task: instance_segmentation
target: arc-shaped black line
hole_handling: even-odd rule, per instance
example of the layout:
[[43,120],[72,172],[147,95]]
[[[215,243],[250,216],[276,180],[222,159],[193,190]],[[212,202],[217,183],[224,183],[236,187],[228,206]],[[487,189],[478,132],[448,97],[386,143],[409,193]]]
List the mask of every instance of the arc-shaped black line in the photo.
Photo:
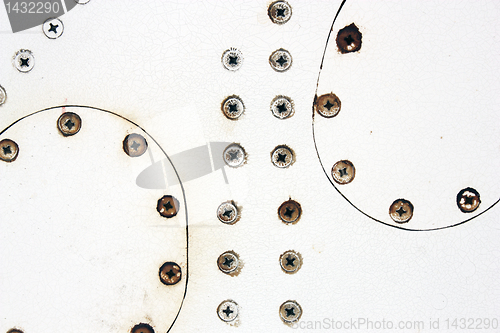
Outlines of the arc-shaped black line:
[[333,29],[335,23],[343,7],[347,0],[343,0],[337,12],[333,21],[329,32],[327,38],[321,61],[320,67],[318,75],[317,82],[314,99],[312,106],[312,125],[313,139],[316,152],[319,161],[323,171],[325,175],[329,181],[332,185],[342,197],[357,210],[363,214],[367,217],[375,221],[388,226],[398,229],[408,231],[433,231],[445,229],[458,226],[467,222],[483,214],[492,208],[500,202],[500,198],[489,207],[480,213],[469,218],[465,220],[452,225],[441,227],[429,229],[418,229],[406,228],[402,226],[390,224],[377,219],[371,216],[360,209],[349,200],[338,188],[332,181],[328,175],[323,164],[318,150],[314,128],[314,117],[315,119],[314,102],[316,101],[318,92],[319,82],[328,45]]
[[121,115],[111,111],[102,109],[100,108],[82,105],[61,105],[43,109],[32,113],[22,117],[18,119],[11,124],[0,132],[0,136],[1,135],[14,125],[26,118],[45,111],[61,108],[86,108],[95,110],[111,114],[120,118],[134,125],[139,128],[150,137],[153,141],[160,149],[167,158],[175,173],[177,178],[178,178],[181,191],[183,195],[184,207],[186,218],[186,263],[185,284],[185,288],[182,300],[177,313],[175,317],[167,331],[167,333],[171,330],[175,323],[180,313],[187,294],[187,290],[189,277],[189,229],[187,205],[185,190],[183,186],[182,182],[176,169],[170,158],[165,151],[157,141],[143,128],[139,125],[133,121]]

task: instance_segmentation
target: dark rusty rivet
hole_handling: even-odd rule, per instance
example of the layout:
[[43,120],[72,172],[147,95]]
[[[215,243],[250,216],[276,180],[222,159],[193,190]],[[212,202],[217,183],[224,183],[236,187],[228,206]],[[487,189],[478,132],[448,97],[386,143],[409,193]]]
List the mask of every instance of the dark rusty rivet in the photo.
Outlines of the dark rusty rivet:
[[139,134],[134,133],[126,136],[123,142],[123,149],[128,156],[133,157],[138,157],[142,155],[146,152],[148,145],[146,140],[143,136]]
[[294,104],[290,97],[279,95],[274,98],[271,103],[270,107],[271,111],[275,117],[281,119],[285,119],[290,117],[293,116],[294,112]]
[[300,318],[302,314],[302,309],[298,303],[296,301],[292,300],[288,300],[281,305],[279,309],[280,318],[282,319],[285,324],[293,324],[293,323],[298,321]]
[[157,206],[157,210],[161,216],[168,218],[171,218],[177,215],[180,205],[179,201],[174,197],[170,195],[166,195],[164,196],[158,200]]
[[275,148],[271,153],[271,160],[274,165],[279,168],[286,168],[290,166],[295,161],[295,157],[293,152],[288,146],[284,145],[280,145]]
[[232,300],[226,300],[222,302],[221,302],[217,309],[217,313],[220,319],[225,322],[231,322],[235,320],[238,316],[239,309],[238,308],[238,304]]
[[481,202],[479,193],[473,188],[468,187],[461,190],[457,195],[457,204],[460,210],[465,213],[470,213],[476,210],[479,206]]
[[389,213],[391,217],[395,222],[400,223],[405,223],[409,221],[412,217],[413,215],[414,208],[410,201],[403,199],[396,199],[391,205],[389,211]]
[[235,95],[233,95],[228,97],[223,101],[221,105],[221,109],[223,113],[228,119],[235,120],[239,118],[244,112],[245,109],[244,104],[240,97]]
[[233,201],[228,201],[223,203],[218,207],[217,212],[218,219],[222,222],[226,224],[233,224],[237,222],[239,218],[239,214],[238,209],[236,205]]
[[291,199],[287,201],[283,202],[280,206],[278,210],[278,214],[281,220],[287,224],[291,224],[296,223],[300,219],[301,213],[301,207],[299,203]]
[[280,255],[280,265],[283,271],[288,274],[292,274],[295,273],[301,268],[302,264],[302,258],[300,254],[292,250],[289,250]]
[[46,36],[50,39],[56,39],[60,37],[63,33],[64,29],[64,26],[62,22],[59,18],[49,18],[43,23],[42,28],[43,31]]
[[26,73],[30,71],[34,68],[35,62],[34,56],[32,52],[29,50],[20,49],[15,55],[13,59],[13,64],[16,69],[21,72]]
[[136,325],[131,329],[130,333],[154,333],[154,330],[152,326],[146,323],[141,323]]
[[285,1],[276,1],[272,3],[271,3],[268,9],[268,14],[272,22],[276,24],[283,24],[289,21],[291,17],[292,13],[292,9],[290,5]]
[[77,114],[70,112],[66,112],[61,115],[58,119],[57,124],[59,131],[65,136],[71,136],[76,134],[80,131],[82,123],[81,119]]
[[278,72],[282,72],[286,71],[291,67],[292,63],[292,58],[290,53],[286,50],[281,48],[273,52],[272,53],[269,58],[269,62],[271,66],[274,70]]
[[333,165],[331,172],[332,176],[332,177],[336,183],[341,185],[351,183],[355,176],[355,168],[351,161],[346,160],[342,160],[337,162]]
[[217,261],[218,267],[223,273],[230,275],[234,275],[239,272],[240,264],[239,257],[235,252],[231,251],[226,251],[228,252],[225,252],[219,256]]
[[337,35],[336,41],[338,48],[339,52],[343,53],[347,53],[359,51],[361,47],[362,41],[362,35],[359,30],[357,26],[353,23],[340,30]]
[[19,329],[15,328],[8,330],[7,333],[23,333],[23,331]]
[[339,98],[333,93],[328,93],[330,94],[325,94],[316,99],[314,105],[315,110],[322,116],[326,118],[331,118],[336,116],[340,112],[341,108],[341,102]]
[[160,267],[159,274],[160,280],[163,284],[168,285],[174,285],[178,283],[181,279],[182,275],[182,272],[180,266],[174,262],[166,262]]
[[12,140],[8,139],[4,139],[0,141],[0,159],[3,161],[7,162],[11,162],[15,161],[19,153],[19,148],[17,144],[17,143]]
[[221,59],[223,66],[227,69],[231,71],[235,71],[239,69],[242,65],[243,61],[243,56],[241,51],[235,48],[230,48],[224,52]]
[[233,143],[233,144],[228,145],[225,149],[223,153],[223,158],[225,163],[229,166],[235,168],[240,166],[244,164],[246,160],[246,153],[242,146],[238,145],[240,144]]
[[7,96],[5,89],[1,86],[0,87],[0,105],[2,105],[6,102]]

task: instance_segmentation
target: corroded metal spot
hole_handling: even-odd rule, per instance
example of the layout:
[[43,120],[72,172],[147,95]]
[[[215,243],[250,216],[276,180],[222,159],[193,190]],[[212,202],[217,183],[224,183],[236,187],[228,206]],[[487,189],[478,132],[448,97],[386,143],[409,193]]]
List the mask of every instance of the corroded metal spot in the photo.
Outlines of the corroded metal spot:
[[233,276],[237,275],[240,272],[241,268],[239,257],[239,255],[232,251],[228,251],[223,253],[218,257],[217,264],[219,269],[224,273]]
[[270,107],[271,111],[275,117],[281,119],[285,119],[290,117],[293,116],[294,112],[294,104],[291,98],[286,96],[280,95],[274,98],[271,103]]
[[339,98],[333,93],[328,93],[330,94],[325,94],[320,96],[320,97],[315,99],[314,105],[314,109],[322,116],[326,118],[331,118],[336,116],[340,112],[341,108],[341,102]]
[[131,329],[130,333],[153,333],[155,332],[152,326],[146,323],[141,323],[136,325]]
[[172,285],[176,284],[180,281],[182,277],[182,273],[181,268],[179,265],[174,262],[166,262],[160,267],[159,274],[160,280],[163,284],[168,285]]
[[292,250],[289,250],[280,255],[280,265],[283,271],[288,274],[293,274],[295,273],[301,268],[302,264],[302,256],[298,253]]
[[13,59],[13,64],[16,69],[21,72],[26,73],[30,71],[34,68],[35,63],[35,59],[33,53],[29,50],[20,49],[15,55]]
[[11,162],[15,161],[19,153],[19,148],[17,144],[17,143],[12,140],[8,139],[3,139],[0,143],[0,160],[7,162]]
[[232,224],[236,223],[239,219],[239,217],[240,217],[238,208],[234,202],[235,201],[228,201],[223,203],[218,207],[217,212],[217,216],[220,221],[226,224]]
[[238,145],[240,144],[233,143],[233,144],[228,145],[225,149],[223,153],[223,158],[225,163],[229,166],[235,168],[240,166],[244,164],[246,160],[246,153],[242,146]]
[[278,210],[278,214],[281,220],[287,224],[292,224],[296,223],[300,219],[301,213],[301,205],[297,202],[291,199],[290,200],[283,202],[280,206]]
[[361,47],[362,41],[362,35],[357,26],[353,23],[338,31],[336,40],[339,52],[343,53],[347,53],[359,51]]
[[174,197],[171,195],[166,195],[164,196],[158,200],[157,206],[157,210],[160,215],[167,218],[171,218],[177,215],[180,205],[179,201]]
[[332,176],[332,177],[336,183],[341,185],[351,183],[355,176],[355,168],[351,161],[346,160],[342,160],[337,162],[333,165],[331,172]]
[[0,87],[0,105],[2,105],[6,102],[7,96],[5,89],[1,86]]
[[285,302],[280,306],[279,311],[280,317],[285,324],[292,324],[298,321],[300,318],[302,314],[302,309],[298,303],[293,300],[289,300]]
[[479,206],[481,202],[479,193],[473,188],[468,187],[461,190],[457,195],[457,204],[460,210],[465,213],[470,213],[476,210]]
[[238,304],[232,300],[226,300],[222,302],[221,302],[217,309],[217,313],[220,319],[225,322],[231,322],[235,321],[238,316]]
[[14,329],[10,329],[9,331],[6,332],[9,333],[25,333],[21,330],[16,328],[12,328]]
[[79,132],[81,128],[82,122],[81,118],[75,113],[69,112],[65,112],[67,113],[64,113],[59,117],[57,122],[57,126],[62,135],[66,136],[70,136],[74,135]]
[[134,133],[126,136],[123,142],[123,149],[128,156],[133,157],[138,157],[142,155],[146,152],[148,145],[146,140],[143,136],[139,134]]
[[235,95],[233,95],[228,97],[223,101],[221,105],[221,109],[223,113],[228,119],[235,120],[239,118],[244,112],[245,108],[244,104],[240,97]]
[[292,58],[290,53],[286,50],[281,48],[275,51],[271,54],[269,58],[269,62],[271,66],[274,70],[278,72],[282,72],[286,71],[291,67],[292,63]]
[[243,61],[243,55],[241,51],[235,48],[230,48],[223,53],[221,60],[223,65],[227,70],[234,71],[238,70],[242,65]]
[[413,215],[414,208],[411,202],[407,200],[403,199],[396,199],[391,205],[389,211],[390,216],[395,222],[400,223],[405,223],[409,221],[412,217]]
[[268,9],[268,14],[272,22],[276,24],[283,24],[289,21],[291,17],[292,13],[292,9],[290,5],[285,1],[276,1],[272,3],[271,3]]
[[271,153],[271,160],[274,165],[279,168],[286,168],[293,164],[295,160],[295,157],[293,151],[288,146],[284,145],[280,145],[275,148]]

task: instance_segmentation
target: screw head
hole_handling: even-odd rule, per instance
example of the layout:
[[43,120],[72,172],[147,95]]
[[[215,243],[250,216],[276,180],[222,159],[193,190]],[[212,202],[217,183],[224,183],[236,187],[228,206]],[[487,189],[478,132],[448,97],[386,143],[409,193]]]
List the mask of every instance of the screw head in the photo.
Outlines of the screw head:
[[141,323],[136,325],[131,329],[130,333],[154,333],[154,330],[152,326],[148,324],[144,323]]
[[291,67],[292,63],[292,58],[290,53],[286,50],[281,48],[275,51],[271,54],[269,58],[269,62],[271,66],[274,70],[278,72],[282,72],[286,71]]
[[414,208],[410,201],[403,199],[397,199],[392,203],[390,207],[389,212],[390,215],[393,220],[398,223],[405,223],[409,221],[412,217]]
[[336,116],[340,112],[341,108],[341,102],[339,98],[333,93],[328,93],[330,94],[325,94],[316,99],[314,103],[314,109],[322,116],[326,118],[331,118]]
[[60,132],[65,136],[71,136],[77,134],[81,128],[81,126],[82,122],[80,117],[76,114],[71,112],[65,112],[67,113],[63,113],[58,119],[57,122],[57,126]]
[[461,190],[457,195],[457,204],[460,210],[464,213],[470,213],[476,210],[479,206],[481,202],[479,192],[472,188],[468,187]]
[[234,168],[238,167],[242,165],[243,165],[246,160],[246,154],[244,149],[238,144],[234,143],[229,145],[225,148],[225,149],[223,153],[223,158],[226,164],[227,165]]
[[281,220],[287,224],[293,224],[297,222],[300,218],[301,214],[301,207],[299,203],[295,201],[290,199],[290,200],[283,202],[280,206],[278,210],[278,214]]
[[46,36],[50,39],[56,39],[60,37],[63,33],[64,29],[64,26],[61,20],[57,18],[49,18],[43,23],[42,28],[43,31]]
[[231,300],[226,300],[221,303],[220,304],[217,309],[217,313],[220,319],[225,322],[233,322],[238,316],[238,304],[235,302]]
[[351,161],[346,160],[342,160],[337,162],[333,165],[331,172],[332,176],[332,177],[336,183],[342,185],[350,183],[354,179],[355,175],[355,168]]
[[292,250],[289,250],[280,255],[280,265],[283,271],[288,274],[292,274],[297,272],[301,267],[302,263],[302,259],[300,255],[296,252]]
[[291,300],[288,300],[281,305],[279,311],[280,317],[283,321],[286,324],[290,324],[298,321],[300,318],[302,314],[302,309],[299,304],[295,301]]
[[19,148],[17,144],[17,143],[12,140],[8,139],[4,139],[0,141],[0,160],[7,162],[11,162],[15,161],[19,153]]
[[239,256],[234,252],[232,251],[229,251],[225,252],[219,256],[217,261],[218,267],[222,272],[226,274],[233,275],[239,271],[240,264],[239,260]]
[[0,105],[3,105],[6,101],[7,95],[5,90],[1,85],[0,88]]
[[164,196],[158,200],[157,206],[157,210],[159,214],[163,217],[167,218],[171,218],[177,215],[180,205],[179,201],[174,197],[170,195],[166,195]]
[[268,9],[268,14],[272,22],[276,24],[283,24],[289,21],[291,17],[292,13],[292,9],[288,2],[284,1],[276,1],[272,3],[271,3]]
[[336,41],[338,48],[339,52],[344,53],[342,54],[359,51],[361,47],[362,41],[362,35],[359,30],[357,26],[353,23],[340,30],[337,35]]
[[271,111],[275,117],[281,119],[285,119],[290,117],[293,116],[294,112],[294,104],[290,97],[279,95],[274,98],[271,103],[270,107]]
[[228,119],[235,120],[239,118],[244,112],[245,108],[243,102],[239,96],[233,95],[228,97],[222,102],[221,109],[223,113]]
[[166,285],[174,285],[178,283],[181,279],[182,275],[182,272],[180,266],[174,262],[166,262],[160,267],[159,272],[159,277],[161,282]]
[[233,201],[228,201],[223,203],[218,207],[217,212],[218,219],[222,222],[228,224],[232,224],[236,223],[239,218],[238,209],[236,205]]
[[293,151],[287,146],[285,145],[280,145],[275,148],[271,153],[271,160],[274,165],[279,168],[286,168],[290,166],[294,161],[295,160]]
[[242,65],[243,61],[243,57],[242,52],[235,48],[230,48],[223,53],[222,58],[221,60],[223,65],[227,70],[234,71],[238,70]]
[[146,140],[143,136],[139,134],[134,133],[126,136],[123,142],[123,149],[128,156],[133,157],[138,157],[142,155],[146,152],[148,145]]
[[23,73],[27,73],[33,69],[35,64],[35,60],[33,54],[30,50],[26,50],[22,49],[17,52],[16,53],[13,59],[13,64],[15,68],[19,71]]
[[9,333],[23,333],[23,331],[19,329],[13,328],[14,329],[10,329],[9,331],[6,332]]

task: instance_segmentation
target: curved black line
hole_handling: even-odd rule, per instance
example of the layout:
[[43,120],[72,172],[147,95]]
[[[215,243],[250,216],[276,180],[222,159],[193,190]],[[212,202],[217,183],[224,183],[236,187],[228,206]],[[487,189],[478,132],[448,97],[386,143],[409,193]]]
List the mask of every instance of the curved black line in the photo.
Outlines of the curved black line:
[[86,108],[95,110],[111,114],[131,123],[139,128],[152,139],[155,144],[157,145],[167,158],[175,173],[180,185],[183,196],[184,204],[184,208],[186,216],[186,260],[185,289],[182,300],[177,313],[170,327],[168,328],[167,333],[171,330],[175,323],[180,313],[186,297],[189,277],[189,227],[188,218],[187,203],[185,191],[182,182],[178,173],[175,167],[170,158],[165,151],[157,141],[143,128],[139,125],[133,121],[121,115],[111,111],[95,107],[90,106],[78,105],[61,105],[59,106],[51,107],[40,110],[27,115],[22,117],[15,121],[3,130],[0,132],[0,136],[1,135],[14,125],[26,118],[45,111],[61,108]]
[[[314,109],[314,103],[313,101],[312,110],[312,125],[313,139],[316,152],[319,161],[325,175],[329,181],[341,196],[350,204],[357,210],[367,217],[375,221],[388,226],[398,229],[408,231],[433,231],[445,229],[455,227],[459,225],[463,224],[483,214],[492,208],[500,202],[500,198],[488,208],[480,213],[465,220],[452,225],[441,227],[429,229],[415,229],[407,228],[397,225],[390,224],[377,219],[371,216],[364,212],[352,203],[338,188],[332,181],[328,175],[327,171],[325,169],[318,151],[315,134],[314,127],[315,112]],[[314,99],[315,102],[317,98],[318,89],[319,85],[319,81],[323,67],[324,60],[328,46],[329,40],[332,33],[334,25],[337,19],[340,12],[347,0],[343,0],[336,14],[331,26],[326,42],[323,54],[319,71]]]

